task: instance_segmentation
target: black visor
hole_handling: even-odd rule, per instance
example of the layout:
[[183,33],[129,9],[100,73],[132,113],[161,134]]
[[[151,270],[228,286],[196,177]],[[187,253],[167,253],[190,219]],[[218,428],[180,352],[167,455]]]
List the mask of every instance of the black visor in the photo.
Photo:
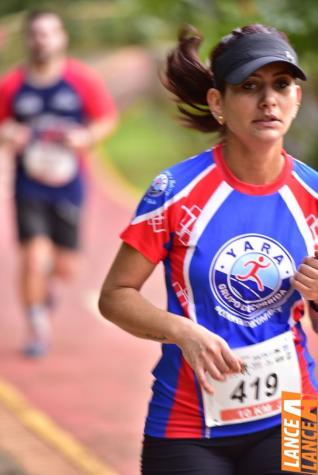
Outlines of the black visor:
[[213,67],[213,71],[217,87],[224,81],[230,84],[236,85],[241,83],[251,75],[256,70],[268,64],[275,62],[279,62],[287,64],[294,76],[303,80],[307,79],[306,75],[297,63],[297,56],[293,48],[287,42],[280,38],[267,33],[251,33],[239,39],[229,46],[215,59]]

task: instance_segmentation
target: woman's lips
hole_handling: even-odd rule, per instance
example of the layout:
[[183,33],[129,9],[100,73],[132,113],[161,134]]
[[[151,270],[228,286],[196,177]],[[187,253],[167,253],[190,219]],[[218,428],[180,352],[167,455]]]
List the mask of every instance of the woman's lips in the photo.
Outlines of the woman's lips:
[[259,125],[270,128],[278,125],[281,124],[281,120],[276,117],[272,116],[274,117],[265,117],[257,119],[253,121],[254,124]]

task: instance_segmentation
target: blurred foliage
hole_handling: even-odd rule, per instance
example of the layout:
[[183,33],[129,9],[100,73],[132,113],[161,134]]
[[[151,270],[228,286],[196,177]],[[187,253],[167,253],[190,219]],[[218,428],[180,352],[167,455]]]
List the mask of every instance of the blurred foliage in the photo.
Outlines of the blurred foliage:
[[142,190],[149,186],[149,181],[163,169],[179,161],[211,146],[211,137],[177,126],[174,120],[174,111],[167,110],[155,101],[141,101],[122,114],[122,124],[120,128],[120,132],[115,134],[103,145],[106,152],[105,157],[115,157],[115,163],[125,177]]
[[317,0],[279,0],[215,0],[94,0],[90,1],[76,0],[63,1],[15,0],[3,0],[0,4],[0,26],[5,29],[16,31],[15,16],[32,8],[53,8],[62,14],[71,33],[73,47],[79,50],[114,45],[137,43],[158,45],[162,41],[170,41],[175,38],[177,29],[184,23],[191,23],[197,26],[205,35],[208,39],[209,45],[214,44],[221,37],[237,26],[253,22],[261,22],[272,25],[287,32],[301,55],[316,55],[316,45],[318,29],[318,7]]
[[[87,59],[100,52],[104,54],[126,45],[137,44],[153,51],[160,60],[175,43],[178,29],[185,23],[194,24],[206,37],[201,49],[202,60],[206,58],[211,47],[235,27],[257,22],[271,25],[286,32],[300,57],[300,62],[308,73],[311,82],[304,85],[304,102],[300,115],[288,137],[287,148],[306,161],[310,161],[318,167],[318,140],[316,132],[316,124],[318,120],[318,54],[316,45],[318,36],[318,0],[210,0],[68,0],[43,1],[35,0],[2,0],[0,4],[0,43],[1,57],[0,70],[4,71],[8,66],[22,60],[24,52],[20,34],[22,14],[32,8],[47,8],[55,10],[61,14],[70,33],[72,54]],[[144,102],[134,104],[131,109],[123,111],[121,126],[108,145],[110,153],[123,172],[141,186],[159,170],[169,164],[204,148],[208,137],[185,130],[174,124],[171,109],[163,99],[158,104],[158,96],[149,94],[147,106]],[[139,177],[138,169],[143,170],[143,176]]]

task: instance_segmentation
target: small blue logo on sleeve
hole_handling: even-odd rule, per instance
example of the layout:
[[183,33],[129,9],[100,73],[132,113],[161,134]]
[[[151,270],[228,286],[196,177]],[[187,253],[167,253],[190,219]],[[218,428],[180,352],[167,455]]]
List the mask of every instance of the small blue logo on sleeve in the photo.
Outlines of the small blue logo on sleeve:
[[153,197],[157,197],[161,195],[167,190],[169,183],[169,177],[167,173],[162,173],[157,176],[154,179],[146,194],[149,196]]
[[155,177],[145,194],[144,199],[147,203],[152,204],[156,204],[156,199],[164,194],[166,198],[171,194],[173,189],[175,186],[176,182],[169,170],[166,171],[161,173]]

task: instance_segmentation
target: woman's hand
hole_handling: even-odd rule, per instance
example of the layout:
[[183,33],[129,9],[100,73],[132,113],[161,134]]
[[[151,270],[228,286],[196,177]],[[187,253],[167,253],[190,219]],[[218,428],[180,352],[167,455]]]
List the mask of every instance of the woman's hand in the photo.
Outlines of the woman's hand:
[[212,394],[214,391],[213,386],[209,383],[207,373],[214,379],[218,381],[224,381],[229,374],[242,372],[244,365],[242,361],[231,350],[225,340],[212,332],[199,325],[187,320],[187,328],[184,332],[180,332],[182,336],[178,339],[177,344],[181,349],[184,357],[195,373],[202,388]]
[[301,293],[302,297],[306,300],[312,300],[318,304],[318,252],[316,251],[314,256],[306,256],[291,280],[292,286]]

